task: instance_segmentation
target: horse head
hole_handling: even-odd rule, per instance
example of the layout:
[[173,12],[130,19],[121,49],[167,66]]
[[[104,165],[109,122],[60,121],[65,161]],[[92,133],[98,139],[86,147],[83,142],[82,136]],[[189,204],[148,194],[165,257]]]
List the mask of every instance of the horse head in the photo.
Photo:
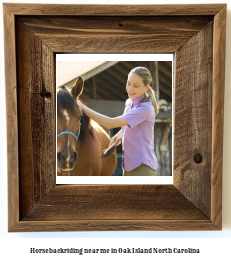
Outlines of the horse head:
[[57,162],[59,167],[62,172],[71,172],[74,168],[78,158],[77,147],[78,142],[78,138],[80,134],[81,129],[81,125],[80,120],[82,115],[82,111],[78,104],[78,99],[81,94],[83,90],[84,83],[82,78],[80,76],[70,90],[62,86],[58,88],[57,93]]

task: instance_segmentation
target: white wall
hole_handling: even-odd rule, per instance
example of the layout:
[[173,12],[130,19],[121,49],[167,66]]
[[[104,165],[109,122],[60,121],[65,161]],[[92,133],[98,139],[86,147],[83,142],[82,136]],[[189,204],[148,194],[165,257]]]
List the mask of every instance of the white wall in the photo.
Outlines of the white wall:
[[[3,37],[3,26],[1,18],[0,35],[0,104],[1,108],[0,115],[0,171],[0,233],[1,247],[0,258],[4,251],[9,251],[8,255],[21,260],[19,254],[11,248],[12,242],[21,255],[24,255],[24,260],[29,260],[29,247],[38,247],[45,244],[46,247],[51,247],[50,243],[56,246],[64,247],[64,243],[69,243],[71,248],[75,242],[75,247],[79,246],[93,248],[98,244],[122,247],[131,247],[130,243],[137,244],[138,247],[144,244],[148,247],[152,244],[152,247],[157,247],[158,243],[162,247],[201,247],[201,254],[195,258],[202,260],[202,257],[221,257],[224,253],[228,254],[228,243],[231,243],[231,199],[231,142],[231,121],[230,119],[231,105],[230,99],[231,95],[231,75],[230,71],[231,65],[231,1],[216,0],[192,1],[164,1],[151,1],[145,0],[141,1],[133,0],[120,0],[118,1],[110,1],[111,4],[177,4],[228,3],[228,9],[227,17],[226,68],[225,103],[224,145],[223,154],[223,230],[216,232],[212,231],[204,232],[148,232],[143,231],[125,232],[99,232],[47,233],[7,233],[7,170],[6,163],[7,159],[6,146],[6,128],[5,105],[4,61]],[[38,3],[89,4],[108,4],[109,1],[84,1],[54,0],[47,1],[43,0],[39,0]],[[4,2],[36,3],[32,1],[11,1],[5,0]],[[171,259],[177,258],[179,261],[186,256],[172,255]],[[84,241],[83,238],[102,238],[97,240],[90,240]],[[49,255],[39,257],[44,259],[49,257]],[[2,0],[1,1],[0,11],[2,14]],[[149,259],[154,261],[155,256]],[[162,260],[163,255],[157,259]],[[106,259],[116,258],[111,256]],[[189,255],[186,260],[191,260]],[[172,238],[177,238],[173,242]],[[53,238],[51,241],[47,238]],[[210,247],[207,246],[209,241]],[[74,240],[67,238],[75,238]],[[104,238],[112,238],[107,240]],[[134,238],[132,239],[124,239],[126,238]],[[75,256],[75,260],[79,257]]]

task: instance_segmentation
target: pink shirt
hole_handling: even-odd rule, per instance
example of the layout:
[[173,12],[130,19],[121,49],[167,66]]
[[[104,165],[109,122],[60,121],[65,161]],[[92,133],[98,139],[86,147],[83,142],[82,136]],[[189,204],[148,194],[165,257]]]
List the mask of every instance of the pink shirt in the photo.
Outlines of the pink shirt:
[[139,103],[145,96],[143,95],[132,100],[128,99],[126,100],[125,109],[123,116],[126,121],[129,125],[122,127],[122,139],[123,149],[122,166],[126,171],[130,171],[136,168],[142,164],[145,164],[155,170],[158,170],[158,164],[156,156],[154,150],[154,136],[155,114],[155,110],[152,104],[151,100],[143,103]]

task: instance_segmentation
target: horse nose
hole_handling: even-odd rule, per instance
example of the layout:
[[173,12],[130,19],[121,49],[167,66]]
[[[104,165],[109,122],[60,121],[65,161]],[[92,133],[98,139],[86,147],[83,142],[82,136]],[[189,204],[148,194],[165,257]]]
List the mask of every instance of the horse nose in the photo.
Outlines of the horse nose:
[[63,158],[63,156],[61,152],[58,152],[57,155],[57,160],[58,162],[62,162]]
[[70,161],[75,162],[77,161],[77,152],[73,152],[73,153],[70,158]]
[[73,152],[71,156],[70,157],[66,157],[60,152],[57,153],[57,158],[58,164],[61,169],[61,170],[65,171],[65,170],[67,171],[71,169],[73,170],[76,162],[77,160],[77,152]]

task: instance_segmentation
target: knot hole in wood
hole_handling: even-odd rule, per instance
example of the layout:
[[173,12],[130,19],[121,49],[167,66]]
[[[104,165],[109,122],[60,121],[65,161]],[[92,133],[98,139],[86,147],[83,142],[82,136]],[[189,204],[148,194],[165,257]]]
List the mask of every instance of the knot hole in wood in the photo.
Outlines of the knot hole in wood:
[[200,164],[202,161],[202,155],[198,153],[194,155],[194,162],[198,164]]
[[52,99],[52,95],[51,92],[48,92],[44,90],[44,92],[43,90],[40,94],[42,98]]

